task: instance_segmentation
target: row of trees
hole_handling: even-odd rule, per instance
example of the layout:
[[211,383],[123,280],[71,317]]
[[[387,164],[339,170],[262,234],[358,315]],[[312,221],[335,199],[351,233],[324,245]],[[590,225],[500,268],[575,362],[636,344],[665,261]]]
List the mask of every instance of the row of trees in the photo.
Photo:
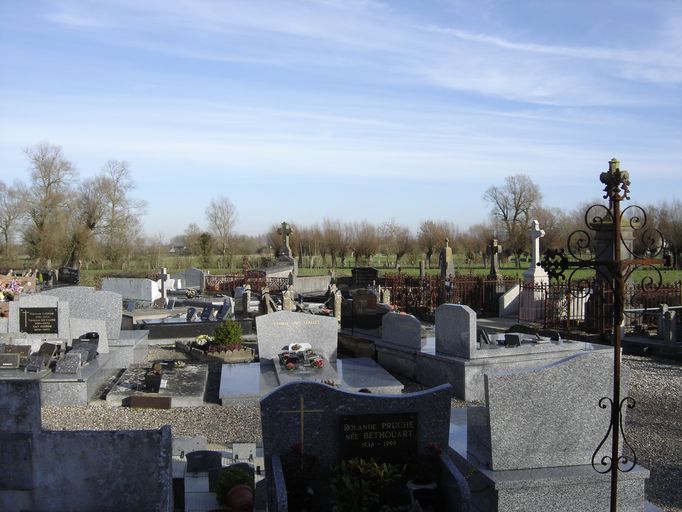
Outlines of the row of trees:
[[52,263],[70,266],[84,259],[91,259],[94,239],[98,241],[105,258],[113,262],[120,262],[131,249],[134,241],[140,238],[142,227],[138,218],[144,211],[144,202],[131,198],[130,193],[134,188],[128,164],[123,161],[111,160],[106,162],[98,175],[79,181],[77,169],[63,154],[61,147],[43,142],[25,150],[29,163],[29,184],[18,181],[11,185],[0,182],[0,230],[5,258],[10,259],[14,239],[21,239],[25,251],[41,267]]
[[[71,266],[82,261],[86,265],[95,262],[111,268],[122,268],[134,258],[154,268],[168,251],[168,244],[159,238],[145,239],[139,219],[145,208],[145,203],[130,197],[135,185],[127,162],[114,160],[106,162],[97,176],[79,181],[76,168],[63,154],[61,147],[43,142],[27,149],[29,182],[8,185],[0,181],[0,232],[4,259],[11,261],[14,242],[22,242],[24,252],[42,267],[49,263]],[[522,257],[529,249],[528,229],[532,220],[537,219],[546,233],[542,247],[561,247],[571,231],[584,227],[584,214],[587,203],[570,212],[543,207],[540,188],[525,174],[506,177],[504,183],[488,188],[482,198],[490,209],[490,220],[462,231],[452,222],[445,220],[426,220],[421,222],[416,233],[394,219],[377,225],[365,221],[351,222],[326,218],[312,225],[294,225],[290,243],[301,265],[322,266],[330,260],[332,267],[343,266],[351,255],[356,263],[371,264],[375,254],[391,255],[391,265],[413,264],[422,259],[431,267],[447,239],[454,251],[469,262],[487,264],[487,248],[491,238],[497,238],[503,248],[503,254],[515,260],[518,267]],[[206,229],[191,223],[183,233],[171,239],[171,245],[182,246],[187,254],[200,257],[204,266],[233,267],[233,254],[259,254],[265,258],[273,256],[282,243],[282,237],[277,233],[278,225],[274,225],[264,234],[250,236],[234,233],[238,213],[228,197],[220,196],[211,200],[205,211]],[[676,201],[647,207],[651,224],[658,225],[674,248],[682,248],[682,202]]]

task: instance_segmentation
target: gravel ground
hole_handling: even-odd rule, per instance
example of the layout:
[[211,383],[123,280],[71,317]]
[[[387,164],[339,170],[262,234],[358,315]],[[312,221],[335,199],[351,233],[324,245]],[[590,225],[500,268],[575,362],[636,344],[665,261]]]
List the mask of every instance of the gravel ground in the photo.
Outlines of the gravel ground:
[[[629,441],[636,451],[638,463],[649,469],[652,474],[646,484],[646,498],[666,512],[682,512],[682,364],[674,361],[624,355],[623,361],[631,370],[630,394],[636,401],[636,407],[628,412],[625,429]],[[155,429],[167,424],[172,426],[174,436],[205,435],[211,444],[228,445],[234,442],[261,442],[261,435],[258,405],[254,403],[241,403],[228,408],[218,405],[218,390],[220,375],[220,364],[210,366],[205,406],[165,410],[112,407],[99,400],[84,406],[42,407],[43,428],[55,430],[74,430]],[[183,359],[184,355],[174,351],[171,347],[151,347],[147,359]],[[415,391],[423,387],[399,377],[408,391]],[[452,407],[464,407],[465,402],[453,398]]]

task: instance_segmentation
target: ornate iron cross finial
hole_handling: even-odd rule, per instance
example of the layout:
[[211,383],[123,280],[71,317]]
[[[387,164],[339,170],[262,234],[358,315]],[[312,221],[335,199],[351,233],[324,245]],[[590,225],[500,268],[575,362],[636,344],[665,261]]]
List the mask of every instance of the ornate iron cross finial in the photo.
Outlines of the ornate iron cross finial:
[[625,199],[629,199],[629,187],[630,183],[629,178],[629,173],[626,171],[621,171],[619,167],[620,162],[614,158],[609,161],[609,170],[600,174],[600,180],[605,186],[604,190],[605,194],[603,197],[612,201],[621,201]]

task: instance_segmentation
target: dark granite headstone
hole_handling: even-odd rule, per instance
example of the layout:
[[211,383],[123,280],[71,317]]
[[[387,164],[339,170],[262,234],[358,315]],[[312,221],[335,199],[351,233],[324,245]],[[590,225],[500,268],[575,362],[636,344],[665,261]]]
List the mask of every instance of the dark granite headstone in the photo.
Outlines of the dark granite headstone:
[[205,450],[186,453],[187,462],[186,471],[190,473],[207,472],[211,469],[222,467],[222,455],[219,451]]
[[94,360],[97,355],[97,351],[99,342],[99,339],[95,340],[90,340],[78,339],[73,341],[71,352],[83,352],[84,356],[84,361],[87,362]]
[[144,378],[145,386],[145,391],[149,393],[158,393],[160,388],[162,376],[161,373],[157,373],[150,371],[145,374],[145,380]]
[[80,273],[79,269],[68,267],[60,267],[58,271],[58,282],[68,284],[78,284],[80,279]]
[[31,352],[31,345],[5,345],[5,353],[10,354],[19,354],[19,366],[22,367],[26,365],[29,356]]
[[362,287],[375,284],[375,283],[378,278],[378,269],[371,267],[356,267],[351,270],[354,285]]
[[0,353],[0,369],[15,369],[19,368],[20,356],[18,353]]
[[46,368],[50,359],[40,353],[30,354],[25,369],[28,372],[39,372]]
[[71,351],[63,355],[57,362],[55,369],[55,373],[64,374],[77,374],[81,365],[82,359],[82,353],[78,352]]
[[51,343],[42,343],[37,353],[47,358],[48,363],[55,356],[58,350],[58,345]]
[[31,448],[31,435],[24,433],[0,433],[0,476],[0,491],[17,491],[32,490],[34,487]]
[[208,306],[204,307],[200,315],[200,319],[203,321],[208,321],[210,317],[212,310],[212,306]]

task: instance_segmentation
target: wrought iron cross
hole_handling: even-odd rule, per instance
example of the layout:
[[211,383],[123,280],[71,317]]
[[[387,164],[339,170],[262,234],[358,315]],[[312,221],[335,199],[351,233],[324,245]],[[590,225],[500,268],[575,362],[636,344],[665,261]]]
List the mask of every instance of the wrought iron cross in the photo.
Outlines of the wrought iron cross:
[[[662,285],[662,277],[655,265],[667,263],[667,258],[660,258],[666,246],[663,236],[657,229],[646,229],[646,212],[638,206],[630,206],[621,211],[620,202],[629,198],[630,174],[620,169],[618,159],[609,160],[609,170],[600,174],[600,180],[604,185],[604,198],[609,200],[609,206],[593,205],[585,211],[585,224],[588,230],[610,232],[610,236],[605,239],[606,245],[601,252],[595,251],[595,245],[589,232],[581,229],[568,236],[567,249],[548,249],[539,265],[547,272],[550,278],[559,281],[567,280],[565,273],[569,272],[567,283],[569,291],[575,296],[584,296],[591,285],[584,279],[573,279],[577,271],[584,268],[593,269],[612,291],[614,296],[613,313],[613,341],[614,351],[613,396],[601,398],[598,404],[601,409],[611,408],[610,425],[603,439],[597,447],[592,458],[592,466],[600,473],[611,472],[611,512],[617,511],[618,472],[632,471],[636,463],[636,456],[623,432],[623,407],[633,408],[636,402],[630,397],[620,398],[621,349],[622,335],[620,327],[624,319],[624,297],[625,282],[631,277],[634,270],[645,265],[658,273],[658,283],[647,277],[642,282],[642,289],[657,290]],[[649,258],[637,257],[624,241],[622,230],[623,224],[640,233],[644,252],[654,256]],[[604,456],[598,461],[597,454],[608,439],[610,434],[612,439],[611,456]],[[619,453],[620,436],[633,454],[631,459]],[[629,257],[623,257],[623,248],[629,253]]]

